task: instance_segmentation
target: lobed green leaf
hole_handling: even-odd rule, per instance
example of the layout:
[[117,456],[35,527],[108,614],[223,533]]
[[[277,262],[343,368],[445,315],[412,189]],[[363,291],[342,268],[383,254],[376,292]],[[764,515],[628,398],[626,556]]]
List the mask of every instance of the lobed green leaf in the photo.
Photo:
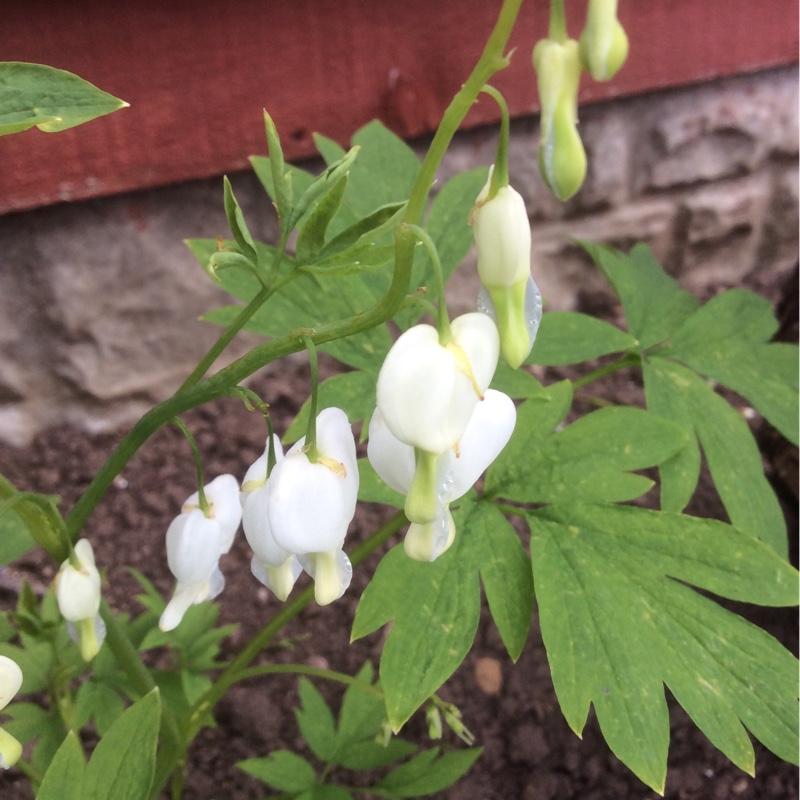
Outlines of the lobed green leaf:
[[37,800],[77,800],[84,797],[83,786],[85,767],[85,759],[78,735],[73,731],[69,731],[58,749],[43,778],[36,795]]
[[273,751],[267,758],[253,758],[238,762],[236,766],[262,782],[280,791],[294,793],[309,789],[314,785],[316,778],[316,772],[313,766],[303,758],[290,751],[284,750]]
[[294,711],[303,737],[315,755],[322,760],[327,762],[332,760],[336,749],[336,734],[334,718],[330,708],[320,693],[308,679],[301,678],[299,685],[299,690],[302,707]]
[[587,315],[575,312],[551,312],[543,315],[535,343],[526,363],[544,365],[570,365],[635,348],[638,343],[633,337],[604,321]]
[[395,769],[375,785],[390,797],[399,798],[410,798],[424,796],[446,789],[462,777],[470,768],[481,754],[483,748],[472,748],[442,753],[437,747],[426,751]]

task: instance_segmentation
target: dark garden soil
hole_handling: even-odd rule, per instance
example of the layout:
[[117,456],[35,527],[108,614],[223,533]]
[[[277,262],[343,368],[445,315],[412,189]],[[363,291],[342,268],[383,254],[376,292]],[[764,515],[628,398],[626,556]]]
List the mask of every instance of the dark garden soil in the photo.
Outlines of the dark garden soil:
[[[570,731],[558,708],[536,619],[519,663],[511,664],[485,608],[472,652],[440,694],[460,707],[484,754],[461,782],[438,797],[463,800],[641,800],[658,797],[641,783],[609,752],[592,715],[581,740]],[[126,570],[129,565],[146,574],[166,597],[172,586],[165,559],[164,532],[185,498],[193,491],[194,471],[188,448],[177,429],[165,429],[157,433],[132,460],[89,521],[85,534],[94,544],[98,563],[108,570],[105,594],[114,609],[139,611],[138,586]],[[190,752],[186,798],[260,798],[270,791],[236,767],[236,762],[287,747],[313,759],[299,734],[293,711],[298,704],[296,676],[269,676],[235,686],[214,710],[218,726],[202,732]],[[671,702],[672,737],[665,797],[676,800],[796,798],[798,790],[798,771],[756,744],[757,774],[754,780],[734,767],[711,745],[676,704]],[[312,605],[284,630],[279,645],[261,654],[260,663],[303,663],[354,674],[367,659],[378,664],[382,642],[380,632],[349,645],[349,634],[356,603],[386,547],[358,568],[346,597],[326,609]],[[0,470],[21,488],[61,495],[63,509],[69,509],[121,435],[90,436],[65,427],[44,433],[25,451],[0,446]],[[184,415],[203,453],[207,477],[228,471],[241,476],[263,447],[264,425],[259,415],[247,412],[239,402],[230,399]],[[224,643],[223,657],[232,656],[281,606],[250,574],[248,546],[241,534],[222,566],[228,583],[221,599],[221,623],[238,623],[238,630]],[[284,431],[308,392],[307,370],[293,361],[279,378],[257,380],[253,387],[271,403],[277,430]],[[28,579],[37,591],[45,590],[55,571],[42,555],[32,554],[0,573],[0,608],[13,607],[22,579]],[[745,613],[797,653],[797,617],[794,609],[744,609]],[[349,533],[349,548],[367,536],[388,515],[385,509],[362,504]],[[620,373],[595,390],[618,402],[631,402],[641,394],[632,373]],[[702,516],[725,517],[713,490],[704,482],[689,511]],[[14,800],[31,797],[26,783],[13,771],[0,779],[0,797]],[[422,719],[413,718],[404,734],[425,746],[430,746]],[[329,700],[337,704],[342,690],[321,681],[316,683]],[[790,497],[785,504],[792,537],[797,528],[796,508]],[[443,743],[450,749],[463,746],[448,730]],[[557,375],[552,371],[540,376],[548,383]]]

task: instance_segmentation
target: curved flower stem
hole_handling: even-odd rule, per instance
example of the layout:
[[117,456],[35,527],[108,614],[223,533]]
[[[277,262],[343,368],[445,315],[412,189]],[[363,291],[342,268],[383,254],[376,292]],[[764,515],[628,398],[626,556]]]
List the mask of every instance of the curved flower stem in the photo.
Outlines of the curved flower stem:
[[618,360],[603,366],[573,381],[573,389],[576,390],[581,388],[596,380],[625,368],[641,364],[641,356],[637,353],[629,353]]
[[436,246],[429,234],[422,227],[411,223],[408,227],[425,247],[432,263],[436,282],[438,303],[436,318],[440,344],[444,346],[452,340],[452,336],[446,302],[445,291],[445,285],[441,263]]
[[384,694],[381,688],[373,684],[365,682],[345,673],[306,665],[292,664],[271,664],[252,667],[244,670],[237,676],[237,682],[264,675],[279,674],[295,674],[316,677],[357,687],[365,692],[383,700]]
[[313,464],[317,462],[319,456],[316,445],[316,427],[318,392],[318,363],[317,352],[313,340],[310,336],[302,336],[303,340],[308,353],[309,365],[311,377],[311,394],[309,408],[309,415],[306,432],[305,443],[306,454],[309,462]]
[[187,440],[191,449],[196,468],[198,492],[198,502],[200,509],[205,517],[209,518],[209,508],[204,489],[204,481],[201,457],[195,440],[188,428],[180,419],[176,417],[172,421],[181,431]]
[[502,94],[492,86],[486,84],[481,91],[490,95],[499,106],[501,114],[501,121],[497,152],[489,190],[487,200],[492,200],[500,189],[509,185],[508,151],[510,131],[510,120],[508,106]]

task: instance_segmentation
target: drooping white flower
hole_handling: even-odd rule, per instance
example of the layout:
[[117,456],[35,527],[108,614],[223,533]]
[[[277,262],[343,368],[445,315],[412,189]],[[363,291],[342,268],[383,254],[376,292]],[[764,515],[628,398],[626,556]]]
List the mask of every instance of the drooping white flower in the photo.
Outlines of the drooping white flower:
[[523,198],[510,186],[501,187],[493,197],[489,199],[493,171],[492,167],[487,182],[480,193],[470,214],[477,249],[479,278],[482,286],[477,307],[492,318],[498,326],[501,352],[508,363],[515,369],[521,365],[530,352],[541,320],[542,310],[541,296],[530,273],[531,245],[530,225]]
[[[242,527],[248,542],[254,553],[251,563],[251,570],[254,576],[277,596],[282,601],[287,599],[302,568],[296,556],[277,544],[272,533],[268,514],[272,482],[267,475],[269,442],[264,452],[251,466],[245,475],[239,495],[243,510]],[[283,457],[283,450],[278,436],[273,434],[273,445],[277,464]]]
[[56,598],[60,613],[70,624],[70,635],[78,643],[83,659],[89,661],[97,654],[105,636],[105,627],[98,614],[101,598],[101,578],[96,567],[92,544],[86,539],[81,539],[74,545],[74,559],[67,559],[62,564],[55,583]]
[[242,516],[238,482],[233,475],[221,475],[203,487],[208,507],[208,517],[200,507],[199,492],[192,494],[183,505],[181,513],[171,522],[166,535],[167,557],[170,570],[177,579],[176,588],[160,619],[160,628],[165,631],[173,630],[179,624],[188,608],[193,604],[216,597],[224,588],[224,578],[218,566],[219,558],[230,550]]
[[[459,442],[452,448],[436,458],[434,469],[436,507],[432,520],[420,522],[413,521],[406,536],[405,547],[407,554],[416,560],[432,561],[448,549],[455,537],[455,527],[448,505],[463,496],[499,454],[510,438],[516,421],[516,410],[512,400],[503,393],[489,389],[475,409]],[[414,449],[396,438],[385,424],[380,409],[376,409],[371,419],[369,429],[368,457],[375,470],[388,486],[405,495],[413,485],[418,462],[415,458]]]
[[297,555],[303,567],[315,580],[315,598],[321,606],[340,598],[350,582],[353,570],[342,548],[347,529],[354,515],[358,491],[358,472],[354,438],[346,414],[339,408],[326,408],[318,415],[316,421],[316,441],[317,459],[312,462],[308,456],[304,437],[297,442],[274,468],[268,482],[270,488],[267,509],[269,524],[275,543],[286,551]]
[[499,338],[495,324],[482,313],[472,312],[459,317],[451,323],[453,341],[445,345],[440,344],[436,328],[424,324],[411,327],[394,343],[381,368],[377,383],[377,405],[388,428],[397,439],[427,453],[439,454],[454,446],[461,437],[474,410],[493,378],[499,353]]
[[[17,663],[8,657],[0,655],[0,710],[4,709],[18,692],[23,682],[23,674]],[[19,741],[0,726],[0,768],[8,769],[17,763],[22,753],[22,747]]]

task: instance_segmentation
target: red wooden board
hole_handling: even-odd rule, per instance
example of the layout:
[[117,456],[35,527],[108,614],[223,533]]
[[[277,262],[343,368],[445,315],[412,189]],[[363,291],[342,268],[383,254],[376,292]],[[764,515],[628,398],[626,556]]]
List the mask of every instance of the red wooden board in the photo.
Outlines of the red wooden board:
[[[36,130],[0,138],[0,212],[172,183],[246,168],[249,154],[266,152],[260,109],[267,107],[275,119],[290,159],[314,153],[311,132],[318,131],[345,144],[355,129],[378,116],[404,137],[430,132],[479,55],[501,3],[497,0],[407,0],[403,4],[378,0],[141,0],[137,2],[8,0],[3,5],[3,59],[45,63],[74,72],[129,102],[132,107],[64,133],[45,134]],[[611,84],[583,83],[582,101],[594,101],[795,62],[798,48],[798,9],[795,0],[658,0],[621,0],[620,16],[631,38],[631,55],[625,67]],[[527,0],[511,45],[518,47],[511,65],[493,83],[506,94],[514,116],[536,111],[536,89],[530,61],[531,46],[546,33],[547,2]],[[471,126],[496,120],[496,109],[488,98],[477,105],[467,121]],[[579,34],[586,0],[567,2],[572,35]]]

